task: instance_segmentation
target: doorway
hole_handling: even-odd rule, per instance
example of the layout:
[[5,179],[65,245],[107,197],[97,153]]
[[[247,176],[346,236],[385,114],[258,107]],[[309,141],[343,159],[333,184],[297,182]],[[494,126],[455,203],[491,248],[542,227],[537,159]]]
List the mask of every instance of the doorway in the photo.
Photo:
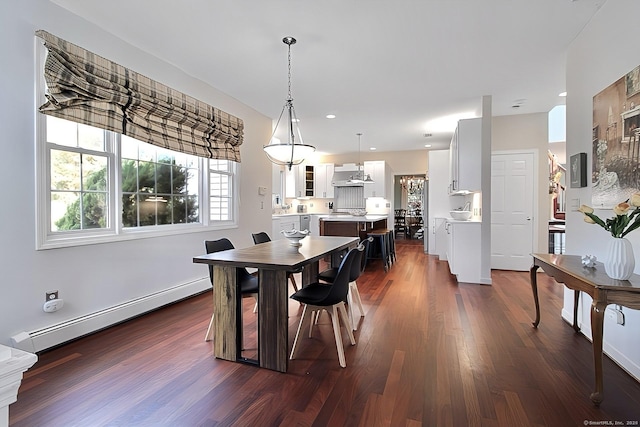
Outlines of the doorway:
[[394,178],[394,228],[396,239],[407,239],[424,240],[427,234],[424,228],[425,219],[427,216],[427,202],[428,182],[425,174],[417,175],[396,175]]
[[526,151],[505,151],[492,153],[491,172],[491,268],[507,270],[528,271],[531,265],[531,255],[534,251],[534,233],[536,220],[533,214],[537,195],[535,188],[534,173],[536,169],[534,152]]

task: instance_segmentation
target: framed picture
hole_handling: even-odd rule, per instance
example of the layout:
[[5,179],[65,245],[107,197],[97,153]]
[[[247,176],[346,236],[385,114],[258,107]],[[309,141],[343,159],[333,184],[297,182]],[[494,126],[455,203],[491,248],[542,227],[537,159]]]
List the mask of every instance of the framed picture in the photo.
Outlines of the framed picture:
[[578,153],[570,157],[570,187],[574,188],[587,187],[587,153]]
[[626,94],[627,98],[631,97],[640,91],[640,66],[634,69],[625,76],[626,90]]

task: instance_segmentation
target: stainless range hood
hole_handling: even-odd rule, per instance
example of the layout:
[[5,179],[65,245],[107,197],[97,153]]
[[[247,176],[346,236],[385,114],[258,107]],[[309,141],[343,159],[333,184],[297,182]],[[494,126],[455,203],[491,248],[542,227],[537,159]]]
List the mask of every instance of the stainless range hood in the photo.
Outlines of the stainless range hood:
[[332,186],[337,187],[361,187],[364,185],[362,181],[358,181],[354,182],[354,178],[357,176],[358,172],[354,170],[355,171],[338,171],[334,172],[332,179]]

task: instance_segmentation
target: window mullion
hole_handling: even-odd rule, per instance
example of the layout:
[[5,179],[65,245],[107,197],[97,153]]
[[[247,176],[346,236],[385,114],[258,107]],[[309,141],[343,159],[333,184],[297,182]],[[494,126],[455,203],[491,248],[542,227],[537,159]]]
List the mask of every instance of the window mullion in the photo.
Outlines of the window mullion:
[[109,209],[110,225],[116,234],[122,233],[122,223],[119,212],[122,212],[122,199],[121,195],[122,191],[121,170],[121,136],[113,132],[106,131],[106,136],[107,150],[110,154],[111,161],[110,163],[111,167],[109,171],[109,178],[108,182],[109,186]]

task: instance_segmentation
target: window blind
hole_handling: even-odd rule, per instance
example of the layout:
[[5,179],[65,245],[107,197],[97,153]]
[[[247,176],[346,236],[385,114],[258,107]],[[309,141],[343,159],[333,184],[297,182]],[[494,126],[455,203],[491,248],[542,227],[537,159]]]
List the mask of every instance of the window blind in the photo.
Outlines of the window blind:
[[161,147],[202,157],[240,162],[240,146],[243,141],[243,120],[189,96],[42,30],[38,30],[35,35],[42,39],[48,51],[44,69],[44,76],[48,87],[47,102],[38,108],[42,113],[116,132]]

